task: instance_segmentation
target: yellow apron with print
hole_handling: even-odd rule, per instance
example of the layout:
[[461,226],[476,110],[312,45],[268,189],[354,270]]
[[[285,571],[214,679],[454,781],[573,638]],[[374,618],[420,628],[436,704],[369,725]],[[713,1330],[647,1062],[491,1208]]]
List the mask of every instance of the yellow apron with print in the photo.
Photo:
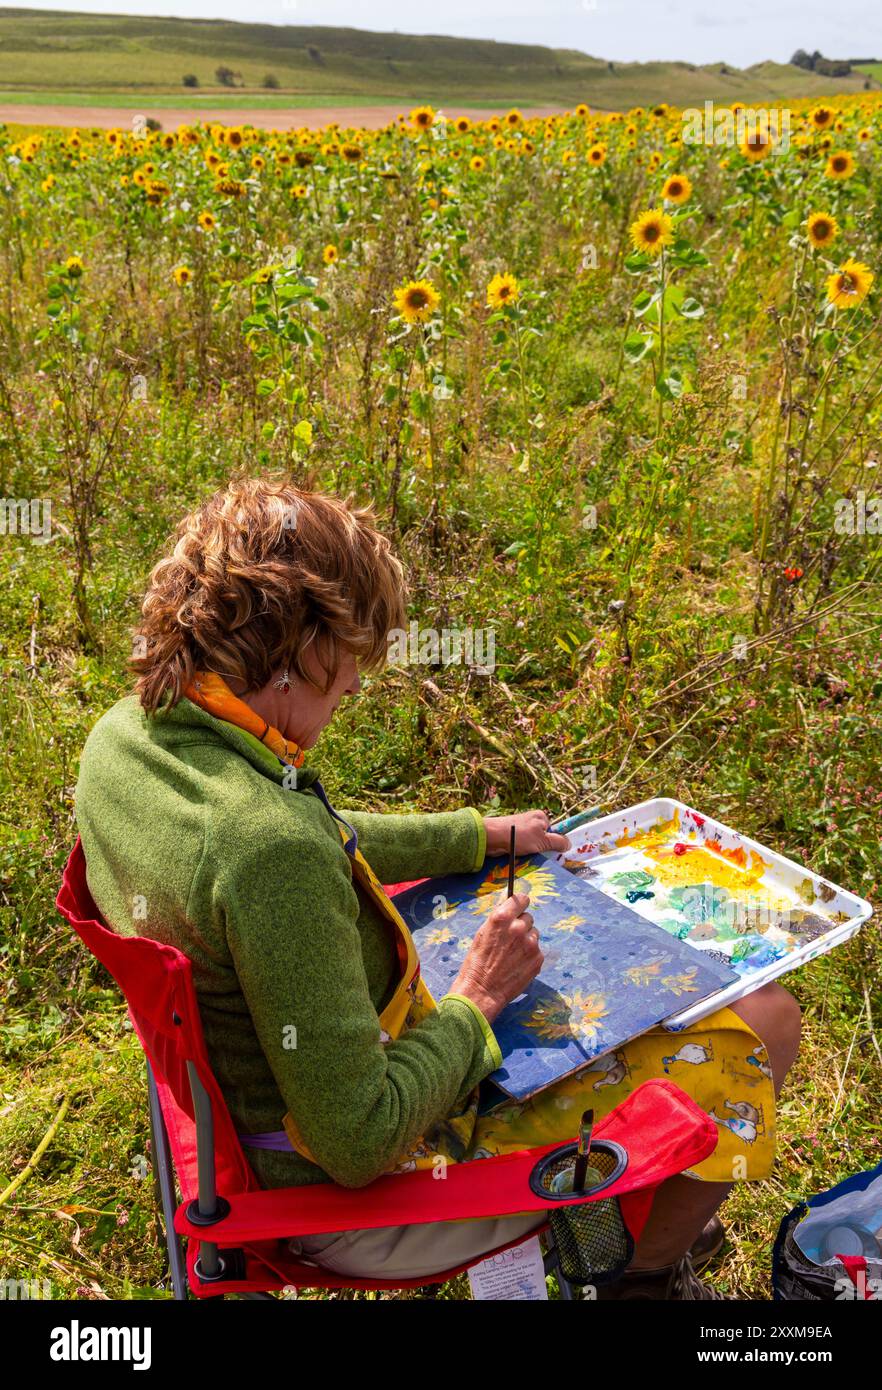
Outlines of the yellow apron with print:
[[[436,1166],[439,1161],[462,1162],[556,1142],[569,1142],[576,1137],[582,1111],[591,1106],[598,1122],[642,1082],[655,1077],[668,1077],[707,1111],[718,1127],[719,1140],[714,1153],[691,1170],[691,1175],[710,1181],[757,1180],[770,1175],[775,1149],[775,1095],[767,1052],[760,1039],[734,1011],[725,1007],[678,1033],[657,1027],[522,1102],[503,1097],[479,1115],[480,1087],[473,1088],[463,1109],[434,1125],[387,1170],[391,1173]],[[408,927],[358,849],[350,857],[354,876],[393,930],[401,973],[398,985],[378,1019],[383,1042],[392,1042],[438,1008],[421,977],[419,959]],[[282,1123],[296,1152],[315,1163],[289,1112]]]

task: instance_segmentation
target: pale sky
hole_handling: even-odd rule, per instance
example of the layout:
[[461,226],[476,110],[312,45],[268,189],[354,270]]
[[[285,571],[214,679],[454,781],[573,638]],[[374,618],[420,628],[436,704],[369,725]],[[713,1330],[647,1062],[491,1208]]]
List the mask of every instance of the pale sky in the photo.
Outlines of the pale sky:
[[879,0],[773,0],[766,4],[740,5],[710,0],[445,0],[442,5],[419,6],[412,0],[374,0],[369,6],[352,0],[210,0],[73,0],[65,5],[48,0],[22,0],[28,8],[227,19],[275,24],[341,26],[411,33],[438,33],[580,49],[595,56],[621,61],[682,60],[698,63],[721,61],[743,67],[767,58],[786,62],[795,49],[818,50],[830,57],[882,57],[882,7]]

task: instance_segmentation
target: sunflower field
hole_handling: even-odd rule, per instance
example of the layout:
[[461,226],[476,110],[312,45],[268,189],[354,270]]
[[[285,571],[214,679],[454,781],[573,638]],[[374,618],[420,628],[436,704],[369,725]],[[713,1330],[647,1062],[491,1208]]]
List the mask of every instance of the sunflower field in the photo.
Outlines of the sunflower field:
[[[151,1297],[163,1278],[163,1250],[152,1203],[141,1057],[115,990],[58,919],[53,900],[74,835],[73,796],[79,751],[92,724],[125,690],[144,579],[181,514],[236,472],[282,471],[300,482],[371,502],[408,570],[412,620],[422,629],[493,633],[493,668],[435,659],[398,664],[371,680],[318,746],[326,787],[344,805],[394,809],[623,807],[653,795],[676,795],[870,899],[880,880],[882,416],[882,100],[870,94],[791,107],[787,131],[767,112],[725,141],[686,139],[684,113],[669,107],[524,119],[517,110],[479,123],[420,107],[382,130],[182,127],[174,131],[0,129],[0,972],[0,1266],[51,1280],[56,1297]],[[724,1210],[729,1236],[714,1282],[740,1297],[769,1297],[770,1239],[795,1200],[881,1159],[882,1003],[879,932],[873,926],[787,981],[804,1009],[803,1051],[782,1098],[776,1177],[735,1193]],[[468,1297],[458,1279],[440,1297]]]

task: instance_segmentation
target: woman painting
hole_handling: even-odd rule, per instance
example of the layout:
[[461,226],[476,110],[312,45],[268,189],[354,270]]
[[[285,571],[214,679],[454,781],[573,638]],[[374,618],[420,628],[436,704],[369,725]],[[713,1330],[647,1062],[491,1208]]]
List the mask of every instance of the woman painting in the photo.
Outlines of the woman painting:
[[[671,1057],[673,1036],[657,1030],[521,1106],[479,1107],[479,1085],[501,1062],[492,1023],[538,973],[543,959],[525,895],[516,895],[491,912],[476,936],[450,993],[436,1003],[420,983],[413,942],[379,885],[479,868],[486,857],[506,853],[513,819],[523,853],[567,849],[543,810],[490,819],[469,808],[436,814],[366,814],[332,809],[310,754],[343,699],[359,692],[359,671],[382,667],[389,632],[405,622],[403,571],[368,512],[273,479],[237,480],[182,520],[171,549],[150,575],[135,659],[136,691],[101,717],[83,750],[76,812],[93,896],[112,929],[172,943],[190,958],[210,1060],[254,1170],[265,1187],[332,1181],[358,1188],[387,1171],[573,1138],[586,1103],[602,1116],[647,1076],[668,1074],[719,1120],[720,1144],[694,1175],[672,1179],[661,1189],[623,1290],[653,1296],[707,1297],[689,1262],[719,1243],[719,1225],[708,1224],[733,1179],[767,1176],[773,1153],[774,1097],[798,1049],[798,1010],[787,992],[773,984],[676,1037],[678,1059]],[[343,1274],[414,1278],[466,1262],[537,1227],[533,1216],[321,1235],[296,1243],[299,1255]]]

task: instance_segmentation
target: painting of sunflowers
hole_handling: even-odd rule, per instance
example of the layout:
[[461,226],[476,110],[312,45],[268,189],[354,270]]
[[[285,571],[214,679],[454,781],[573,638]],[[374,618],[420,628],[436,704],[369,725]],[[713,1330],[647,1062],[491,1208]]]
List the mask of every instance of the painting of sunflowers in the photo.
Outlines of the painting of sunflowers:
[[[515,891],[530,894],[530,905],[545,960],[540,974],[524,994],[505,1007],[493,1027],[504,1061],[490,1079],[512,1099],[523,1100],[644,1032],[689,1003],[697,1003],[738,978],[729,965],[700,952],[569,871],[552,856],[531,856],[516,863]],[[395,904],[413,935],[421,963],[421,975],[436,1000],[449,991],[475,935],[491,910],[507,898],[507,863],[489,860],[480,872],[426,881],[397,894]]]

